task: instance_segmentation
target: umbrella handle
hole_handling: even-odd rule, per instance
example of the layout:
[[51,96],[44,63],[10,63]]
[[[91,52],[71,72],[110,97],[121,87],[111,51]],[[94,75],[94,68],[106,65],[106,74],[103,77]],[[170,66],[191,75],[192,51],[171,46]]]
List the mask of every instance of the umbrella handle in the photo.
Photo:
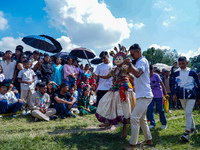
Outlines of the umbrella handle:
[[86,54],[85,50],[83,50],[84,54],[85,55],[90,67],[91,67],[91,65]]

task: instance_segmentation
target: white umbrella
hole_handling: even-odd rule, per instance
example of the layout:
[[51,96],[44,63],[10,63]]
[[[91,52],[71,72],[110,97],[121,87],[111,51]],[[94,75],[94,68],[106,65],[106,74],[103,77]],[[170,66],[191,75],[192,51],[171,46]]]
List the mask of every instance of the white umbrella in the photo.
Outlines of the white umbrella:
[[160,69],[161,72],[163,70],[161,69],[165,69],[169,71],[170,71],[172,66],[169,66],[165,64],[161,63],[157,63],[152,66],[155,67],[156,67]]

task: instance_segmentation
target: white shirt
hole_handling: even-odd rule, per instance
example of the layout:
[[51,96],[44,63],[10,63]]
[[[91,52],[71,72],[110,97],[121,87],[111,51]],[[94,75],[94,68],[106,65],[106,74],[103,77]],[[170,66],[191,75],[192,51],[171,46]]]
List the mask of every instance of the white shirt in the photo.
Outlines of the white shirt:
[[0,82],[4,82],[3,81],[5,78],[4,74],[2,73],[0,73]]
[[3,100],[7,100],[8,105],[11,104],[16,103],[18,101],[14,93],[11,91],[12,92],[8,92],[4,95],[0,94],[0,101]]
[[16,64],[16,61],[15,60],[11,61],[8,63],[7,63],[6,59],[5,61],[1,61],[0,64],[1,65],[3,69],[3,73],[5,77],[5,79],[12,79],[14,77],[14,73]]
[[136,99],[141,97],[152,98],[153,96],[150,85],[150,81],[149,68],[149,64],[146,58],[144,57],[142,57],[138,59],[136,63],[135,67],[143,71],[143,74],[138,78],[137,79],[134,75],[134,83],[135,87]]
[[[96,74],[101,75],[107,75],[109,72],[110,71],[112,70],[113,65],[111,62],[108,64],[103,63],[99,65],[98,65],[95,71]],[[105,91],[109,90],[112,86],[112,77],[108,79],[104,79],[100,78],[99,80],[99,84],[97,88],[97,90],[105,90]]]
[[[21,78],[23,82],[24,81],[32,81],[33,80],[33,76],[35,76],[36,75],[34,71],[33,70],[29,68],[30,69],[25,69],[25,68],[21,70],[20,71],[18,74],[18,78]],[[34,82],[31,84],[20,83],[21,87],[21,89],[26,90],[34,89],[34,84],[35,86]]]

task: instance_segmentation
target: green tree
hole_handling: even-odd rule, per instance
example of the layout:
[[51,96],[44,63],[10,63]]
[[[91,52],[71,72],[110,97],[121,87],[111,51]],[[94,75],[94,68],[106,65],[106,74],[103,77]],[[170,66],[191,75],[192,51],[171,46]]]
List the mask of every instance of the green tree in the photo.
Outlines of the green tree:
[[189,61],[191,64],[192,68],[196,70],[198,72],[200,72],[200,55],[192,57],[189,59]]
[[143,56],[145,56],[149,62],[149,63],[153,65],[157,63],[163,63],[171,66],[171,64],[172,66],[174,62],[177,61],[177,60],[179,56],[176,50],[166,50],[156,49],[153,47],[148,49],[146,49],[148,50],[143,52]]

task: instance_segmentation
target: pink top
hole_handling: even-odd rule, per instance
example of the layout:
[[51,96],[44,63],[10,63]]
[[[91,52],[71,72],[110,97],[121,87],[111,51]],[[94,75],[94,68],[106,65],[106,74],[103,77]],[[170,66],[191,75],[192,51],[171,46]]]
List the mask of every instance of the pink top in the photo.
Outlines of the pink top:
[[74,67],[76,66],[72,65],[65,64],[63,67],[64,76],[64,80],[65,78],[68,82],[69,80],[68,76],[73,73],[78,73],[78,70]]

